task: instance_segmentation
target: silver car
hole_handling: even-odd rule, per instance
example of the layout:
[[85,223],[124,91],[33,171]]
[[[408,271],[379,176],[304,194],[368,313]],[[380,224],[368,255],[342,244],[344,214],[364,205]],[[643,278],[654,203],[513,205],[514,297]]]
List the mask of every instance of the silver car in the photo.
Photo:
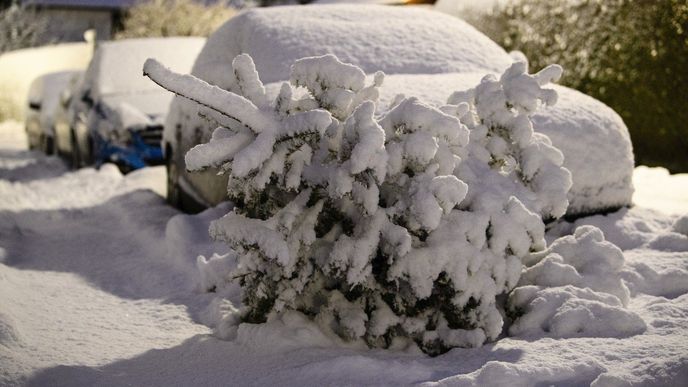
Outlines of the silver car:
[[25,126],[30,149],[39,149],[49,155],[56,153],[56,116],[60,108],[64,102],[64,93],[79,75],[80,71],[63,71],[45,74],[39,77],[33,81],[30,87],[28,97],[25,121]]

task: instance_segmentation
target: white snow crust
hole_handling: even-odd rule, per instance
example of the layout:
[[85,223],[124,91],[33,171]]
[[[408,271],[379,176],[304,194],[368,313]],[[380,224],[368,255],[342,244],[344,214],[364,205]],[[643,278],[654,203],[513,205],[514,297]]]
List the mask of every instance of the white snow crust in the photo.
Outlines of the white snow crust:
[[368,75],[380,70],[388,74],[426,74],[456,72],[501,72],[511,63],[510,57],[497,44],[460,19],[417,7],[390,7],[386,6],[335,4],[337,5],[289,6],[247,10],[234,17],[212,34],[196,61],[192,74],[211,83],[227,89],[227,75],[218,64],[230,63],[239,54],[246,53],[252,57],[264,83],[287,80],[290,75],[289,65],[300,58],[333,54],[342,61],[360,67]]
[[[314,323],[298,314],[289,314],[267,324],[241,324],[231,340],[219,340],[221,315],[228,317],[241,307],[238,288],[223,289],[224,303],[213,303],[214,295],[201,293],[201,277],[194,268],[198,256],[227,255],[223,245],[211,243],[206,231],[211,220],[229,211],[229,204],[195,215],[178,214],[151,192],[132,191],[109,197],[97,191],[78,189],[63,203],[40,208],[42,197],[36,196],[33,209],[16,197],[27,195],[23,184],[43,182],[54,196],[67,195],[76,185],[61,185],[59,179],[79,179],[85,184],[97,184],[98,177],[79,172],[70,173],[36,153],[16,153],[23,141],[21,125],[0,124],[0,179],[21,168],[12,185],[3,185],[1,198],[24,207],[0,209],[0,385],[108,386],[131,385],[222,385],[228,382],[244,385],[440,385],[463,386],[494,385],[527,386],[537,385],[652,386],[684,385],[688,377],[688,254],[672,241],[684,234],[686,212],[675,206],[670,215],[641,205],[604,216],[587,217],[551,228],[546,237],[550,241],[571,235],[578,226],[593,225],[622,250],[624,261],[619,274],[631,291],[626,311],[641,317],[647,329],[633,336],[585,337],[568,325],[556,328],[576,332],[570,338],[558,338],[537,330],[527,337],[507,337],[478,349],[455,349],[434,359],[402,346],[383,351],[345,344],[322,333]],[[544,294],[542,299],[567,298],[568,306],[559,309],[572,313],[584,306],[594,316],[609,316],[605,310],[619,304],[611,298],[568,285]],[[682,192],[683,176],[662,175],[662,186],[643,186],[643,174],[662,173],[661,169],[637,168],[635,184],[647,193],[665,191]],[[625,313],[616,325],[633,326]],[[600,325],[593,320],[584,332],[596,332]],[[100,175],[103,184],[114,181],[107,171]],[[220,262],[215,275],[227,268]]]

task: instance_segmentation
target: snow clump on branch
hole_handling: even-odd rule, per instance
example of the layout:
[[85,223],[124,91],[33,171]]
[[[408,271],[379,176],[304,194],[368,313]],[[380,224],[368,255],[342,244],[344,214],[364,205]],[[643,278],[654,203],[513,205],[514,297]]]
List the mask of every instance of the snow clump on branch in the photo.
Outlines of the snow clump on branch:
[[229,243],[237,253],[237,267],[226,280],[239,280],[243,290],[242,322],[259,323],[278,318],[292,309],[312,318],[325,330],[349,340],[363,340],[371,347],[389,347],[412,339],[426,353],[439,354],[453,347],[476,347],[502,333],[503,318],[496,298],[517,286],[525,256],[545,249],[543,218],[563,216],[567,206],[566,195],[571,183],[570,173],[562,166],[563,156],[544,136],[533,133],[529,117],[540,104],[554,104],[557,93],[540,87],[558,78],[562,68],[553,65],[534,75],[527,74],[525,65],[517,62],[498,79],[489,75],[474,89],[453,94],[448,105],[438,109],[413,98],[400,97],[386,110],[376,106],[384,74],[376,73],[372,84],[365,85],[365,72],[330,55],[300,59],[293,64],[290,83],[285,83],[271,104],[250,57],[244,54],[235,57],[231,84],[226,91],[189,75],[174,74],[152,59],[146,62],[143,72],[161,86],[201,105],[199,112],[219,125],[208,143],[197,145],[186,154],[186,167],[193,172],[212,167],[229,176],[227,195],[237,204],[232,212],[212,223],[210,233],[216,239]]

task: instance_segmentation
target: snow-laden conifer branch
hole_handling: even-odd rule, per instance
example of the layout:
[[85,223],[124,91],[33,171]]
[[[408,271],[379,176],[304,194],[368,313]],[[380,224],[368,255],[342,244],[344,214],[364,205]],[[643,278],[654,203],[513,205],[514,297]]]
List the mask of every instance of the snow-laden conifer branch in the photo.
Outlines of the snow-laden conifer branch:
[[275,126],[275,119],[269,115],[264,114],[247,98],[211,85],[204,81],[192,76],[177,74],[166,68],[154,59],[148,59],[144,64],[143,73],[160,86],[176,94],[192,100],[217,112],[236,120],[250,128],[254,133],[259,133],[268,128]]

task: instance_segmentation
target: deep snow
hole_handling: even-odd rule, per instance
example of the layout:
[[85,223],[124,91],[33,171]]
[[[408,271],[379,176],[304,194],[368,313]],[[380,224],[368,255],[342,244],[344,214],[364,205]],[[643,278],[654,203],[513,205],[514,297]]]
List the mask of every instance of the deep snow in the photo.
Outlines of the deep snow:
[[[685,385],[688,381],[688,237],[686,233],[688,198],[687,175],[667,176],[660,169],[639,167],[635,172],[638,206],[605,216],[595,216],[557,225],[548,232],[548,239],[572,232],[575,226],[594,225],[604,231],[606,239],[620,247],[626,260],[619,273],[630,289],[629,311],[637,313],[648,327],[644,333],[623,338],[584,338],[554,339],[536,335],[525,338],[505,338],[477,349],[456,349],[433,359],[415,351],[388,351],[349,347],[323,334],[297,314],[290,314],[268,325],[241,325],[234,340],[219,340],[205,323],[230,306],[213,303],[214,294],[202,293],[195,256],[226,252],[224,246],[211,243],[206,233],[208,222],[227,212],[227,205],[193,216],[180,214],[166,205],[161,197],[145,187],[159,190],[164,181],[164,170],[155,168],[122,177],[114,168],[68,172],[58,160],[22,150],[24,139],[17,125],[1,124],[0,129],[0,297],[0,385],[270,385],[277,384],[300,385],[528,385]],[[664,191],[673,193],[673,201],[657,201]],[[229,289],[228,297],[238,306],[236,289]]]

